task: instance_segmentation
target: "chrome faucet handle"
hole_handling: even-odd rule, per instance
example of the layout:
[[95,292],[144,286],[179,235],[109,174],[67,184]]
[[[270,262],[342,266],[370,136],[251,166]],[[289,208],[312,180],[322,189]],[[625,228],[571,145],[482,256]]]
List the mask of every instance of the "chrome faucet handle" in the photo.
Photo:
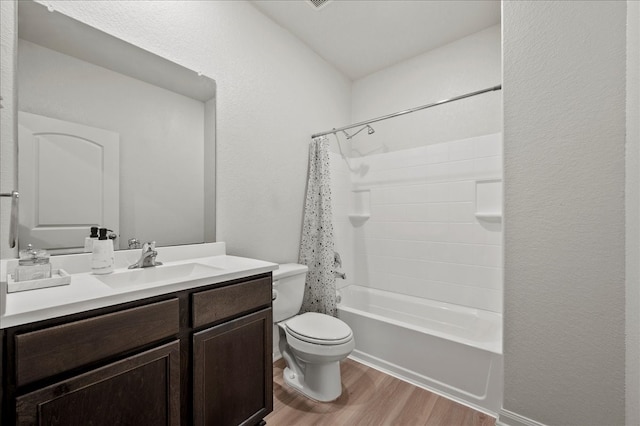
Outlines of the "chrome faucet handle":
[[141,248],[141,244],[140,241],[135,238],[132,238],[128,240],[128,248],[131,249],[139,249]]
[[342,267],[342,261],[340,256],[338,252],[334,251],[334,267]]
[[152,241],[147,243],[147,253],[149,253],[149,255],[147,258],[147,262],[148,262],[150,266],[158,266],[162,265],[162,262],[156,260],[157,252],[155,249],[156,243],[156,241]]
[[156,260],[157,252],[155,248],[156,241],[150,242],[145,242],[142,247],[140,258],[137,262],[129,266],[129,269],[142,268],[157,266],[163,265],[161,264],[163,263]]

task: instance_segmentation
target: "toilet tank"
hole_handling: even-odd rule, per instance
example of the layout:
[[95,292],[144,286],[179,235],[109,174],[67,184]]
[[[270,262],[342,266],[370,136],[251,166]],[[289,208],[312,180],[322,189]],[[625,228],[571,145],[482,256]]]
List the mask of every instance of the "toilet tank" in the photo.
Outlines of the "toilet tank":
[[308,269],[305,265],[291,263],[289,264],[280,264],[278,269],[273,272],[273,289],[275,298],[273,301],[273,322],[279,322],[298,314],[302,304],[304,294],[306,274]]

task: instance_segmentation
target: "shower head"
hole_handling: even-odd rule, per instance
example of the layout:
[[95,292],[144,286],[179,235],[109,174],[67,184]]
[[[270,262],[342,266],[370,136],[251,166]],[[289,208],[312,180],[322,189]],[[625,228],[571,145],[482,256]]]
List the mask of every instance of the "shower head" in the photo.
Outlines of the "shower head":
[[375,133],[375,131],[371,126],[367,125],[350,135],[345,131],[343,129],[342,131],[345,135],[348,140],[349,140],[365,129],[368,129],[367,132],[370,135],[374,133]]

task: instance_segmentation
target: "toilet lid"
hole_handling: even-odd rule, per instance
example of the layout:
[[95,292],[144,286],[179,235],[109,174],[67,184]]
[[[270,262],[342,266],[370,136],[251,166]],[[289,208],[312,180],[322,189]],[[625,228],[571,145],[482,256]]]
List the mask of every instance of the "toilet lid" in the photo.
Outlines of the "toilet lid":
[[291,335],[303,341],[328,345],[347,343],[352,337],[352,332],[349,326],[341,320],[328,315],[316,313],[304,313],[293,318],[286,322],[286,326]]

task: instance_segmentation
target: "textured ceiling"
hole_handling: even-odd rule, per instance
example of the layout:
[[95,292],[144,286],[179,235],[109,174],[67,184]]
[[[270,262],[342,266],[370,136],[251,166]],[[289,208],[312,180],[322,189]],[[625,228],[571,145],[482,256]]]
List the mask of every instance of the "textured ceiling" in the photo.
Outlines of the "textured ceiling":
[[262,12],[305,43],[318,54],[352,79],[356,79],[483,29],[500,22],[500,0],[444,1],[410,0],[332,0],[318,9],[305,0],[252,0],[252,4]]

